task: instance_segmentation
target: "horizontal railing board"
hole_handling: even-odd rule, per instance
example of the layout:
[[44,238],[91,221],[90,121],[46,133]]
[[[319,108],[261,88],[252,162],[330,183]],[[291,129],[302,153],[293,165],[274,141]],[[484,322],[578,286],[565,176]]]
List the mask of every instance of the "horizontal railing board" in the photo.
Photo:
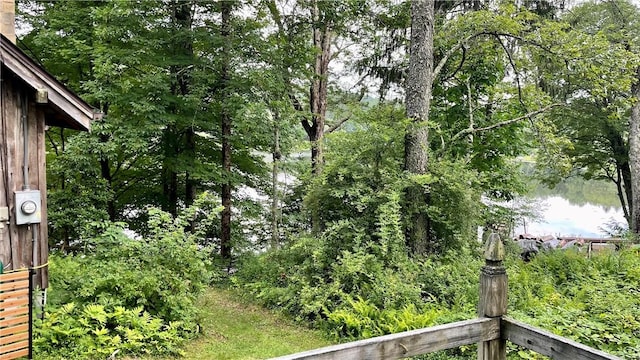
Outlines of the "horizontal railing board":
[[27,279],[28,280],[24,280],[8,282],[0,283],[0,291],[4,292],[5,291],[10,291],[18,289],[28,289],[29,287],[29,280]]
[[0,303],[0,306],[4,308],[10,308],[24,306],[29,306],[30,301],[29,297],[22,297],[20,298],[16,298],[8,299]]
[[21,289],[5,292],[0,293],[0,301],[2,301],[8,299],[22,297],[28,297],[29,293],[29,288],[24,288],[26,289]]
[[17,333],[23,332],[27,332],[29,330],[29,326],[28,322],[23,324],[17,325],[12,327],[2,328],[0,328],[0,337],[2,337]]
[[21,271],[4,274],[0,274],[0,359],[5,360],[18,359],[30,355],[30,330],[29,326],[30,316],[30,271]]
[[2,328],[29,322],[29,318],[28,314],[23,316],[13,317],[11,318],[0,320],[0,327],[3,327]]
[[30,275],[29,271],[25,270],[26,271],[20,271],[9,273],[4,274],[0,274],[0,283],[17,280],[23,280],[28,279]]
[[1,358],[4,360],[11,360],[16,359],[30,355],[29,354],[29,350],[30,349],[27,348],[13,352],[5,354],[3,354]]
[[[5,318],[22,315],[27,314],[28,316],[29,310],[30,310],[28,306],[20,306],[18,307],[14,307],[5,309],[1,311],[0,312],[0,318]],[[1,307],[2,303],[0,303]]]
[[24,340],[28,340],[29,338],[29,333],[27,332],[20,332],[22,333],[17,333],[12,335],[0,338],[0,346],[6,345],[19,341]]
[[29,344],[28,340],[24,340],[24,341],[17,342],[9,345],[0,346],[0,358],[4,359],[4,354],[26,348],[28,349]]
[[476,319],[463,321],[405,332],[377,337],[308,351],[276,358],[271,360],[300,360],[361,359],[374,360],[379,359],[390,360],[433,352],[489,340],[500,338],[500,318],[478,318]]
[[606,353],[552,333],[508,318],[503,318],[501,325],[502,329],[502,338],[516,344],[557,360],[573,360],[577,359],[586,360],[623,360],[620,358]]

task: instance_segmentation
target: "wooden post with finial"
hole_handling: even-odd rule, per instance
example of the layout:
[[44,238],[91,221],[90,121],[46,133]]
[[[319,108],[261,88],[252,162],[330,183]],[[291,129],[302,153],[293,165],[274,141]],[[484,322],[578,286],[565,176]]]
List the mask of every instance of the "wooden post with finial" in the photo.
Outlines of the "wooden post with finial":
[[[507,279],[506,270],[503,264],[505,253],[504,245],[497,234],[491,233],[485,245],[484,257],[487,263],[482,267],[480,277],[480,293],[478,313],[479,317],[499,318],[506,314],[507,308]],[[500,338],[494,340],[478,343],[478,360],[506,360],[506,341]]]

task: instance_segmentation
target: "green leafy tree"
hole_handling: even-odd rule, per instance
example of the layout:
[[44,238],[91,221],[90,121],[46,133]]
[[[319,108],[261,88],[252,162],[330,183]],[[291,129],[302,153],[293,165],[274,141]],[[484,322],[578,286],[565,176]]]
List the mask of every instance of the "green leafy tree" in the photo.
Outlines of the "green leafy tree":
[[[22,41],[25,47],[54,74],[104,112],[103,121],[94,124],[92,134],[49,133],[52,151],[50,156],[52,209],[66,209],[56,218],[64,220],[65,214],[83,212],[55,202],[75,197],[74,190],[87,195],[86,204],[93,204],[98,214],[105,212],[110,219],[127,221],[130,227],[143,233],[147,230],[144,208],[149,205],[159,206],[173,214],[192,203],[197,193],[208,190],[220,193],[227,209],[215,238],[223,239],[223,256],[229,257],[231,244],[230,200],[240,186],[260,187],[266,168],[259,153],[270,150],[272,142],[265,107],[253,106],[252,101],[261,101],[263,92],[255,90],[254,81],[263,78],[263,64],[257,54],[264,53],[261,16],[237,16],[236,10],[248,4],[223,2],[172,1],[168,2],[140,1],[87,2],[77,1],[25,2],[21,19],[32,28]],[[57,223],[66,242],[77,237],[71,224]],[[218,16],[225,12],[224,27]],[[92,194],[81,189],[94,189]]]
[[639,203],[633,197],[634,172],[632,163],[637,156],[631,154],[631,147],[637,137],[632,135],[630,130],[634,119],[628,112],[633,105],[633,93],[637,79],[638,58],[637,45],[629,33],[639,26],[635,14],[639,13],[637,7],[625,1],[614,1],[602,3],[586,3],[576,7],[563,18],[568,24],[567,31],[557,34],[547,34],[557,56],[541,56],[537,58],[541,84],[552,96],[567,103],[566,107],[553,113],[553,126],[558,135],[566,140],[543,144],[543,151],[539,152],[540,165],[546,167],[545,177],[548,183],[554,184],[564,177],[577,174],[587,179],[600,179],[615,183],[619,200],[630,226],[633,222],[633,215],[639,212],[633,208]]

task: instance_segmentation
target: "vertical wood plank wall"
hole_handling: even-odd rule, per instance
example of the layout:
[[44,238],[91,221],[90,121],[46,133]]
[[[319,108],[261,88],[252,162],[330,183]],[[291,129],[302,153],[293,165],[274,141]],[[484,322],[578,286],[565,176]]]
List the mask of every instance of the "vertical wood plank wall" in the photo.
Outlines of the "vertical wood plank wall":
[[[14,191],[22,190],[23,184],[23,171],[22,167],[24,155],[23,129],[21,115],[20,94],[25,91],[28,99],[29,155],[28,161],[29,175],[28,183],[31,190],[40,190],[42,199],[41,222],[38,227],[38,258],[35,262],[36,266],[44,264],[48,261],[48,241],[46,207],[46,164],[44,111],[34,103],[34,93],[32,89],[24,88],[24,84],[7,71],[2,71],[2,80],[0,84],[0,99],[2,110],[0,122],[0,149],[3,153],[0,157],[0,207],[9,207],[10,222],[0,232],[0,259],[8,270],[32,267],[32,239],[34,226],[20,225],[15,225]],[[48,276],[46,267],[39,270],[35,286],[46,287]]]

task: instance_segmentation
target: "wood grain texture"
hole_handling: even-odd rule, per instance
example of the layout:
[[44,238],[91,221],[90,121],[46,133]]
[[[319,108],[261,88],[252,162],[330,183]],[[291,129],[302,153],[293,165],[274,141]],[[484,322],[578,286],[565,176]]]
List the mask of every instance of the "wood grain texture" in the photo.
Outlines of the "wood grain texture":
[[0,274],[0,283],[9,282],[7,281],[24,280],[28,280],[29,278],[29,272],[27,271],[17,271],[19,272],[14,272],[2,274]]
[[507,276],[504,267],[492,267],[484,266],[480,278],[479,316],[498,317],[506,314],[507,310],[507,291],[508,287]]
[[[500,239],[496,234],[491,234],[487,243],[487,250],[485,253],[486,265],[481,269],[479,289],[479,295],[478,316],[498,319],[507,313],[507,300],[508,282],[506,270],[502,264],[502,260],[504,257],[504,248]],[[503,338],[489,341],[478,343],[478,360],[506,360],[506,342]]]
[[[34,263],[33,259],[33,235],[36,230],[38,237],[38,259],[34,259],[36,266],[46,263],[48,259],[48,240],[46,208],[46,164],[44,111],[42,107],[35,104],[33,94],[29,95],[29,89],[25,87],[15,75],[5,71],[2,75],[1,97],[2,113],[0,124],[0,172],[0,206],[9,208],[10,221],[4,224],[4,228],[0,230],[0,258],[6,270],[12,270],[31,267]],[[33,190],[41,190],[41,226],[16,225],[15,191],[23,190],[24,185]],[[26,162],[28,167],[28,179],[24,179],[23,172],[25,133],[24,124],[22,120],[22,103],[26,100],[26,107],[28,138],[26,142],[28,149],[28,157]],[[45,268],[37,271],[37,287],[46,288],[48,281],[48,274]]]
[[16,342],[29,339],[29,333],[27,332],[21,332],[19,333],[15,333],[11,335],[5,336],[0,338],[0,346],[7,345]]
[[0,328],[0,337],[8,336],[12,334],[20,333],[24,332],[28,332],[29,324],[25,323],[26,324],[22,324],[10,327],[2,328]]
[[27,280],[23,280],[15,281],[0,283],[0,292],[9,291],[11,291],[19,289],[29,288],[29,283],[28,278]]
[[[22,161],[21,150],[17,150],[21,143],[18,137],[20,130],[20,121],[18,95],[15,84],[15,77],[3,71],[2,76],[2,117],[3,127],[2,140],[5,154],[2,172],[3,180],[5,184],[4,201],[2,205],[9,207],[9,213],[11,218],[15,217],[14,194],[16,187],[22,185],[17,183],[20,174],[19,165]],[[18,229],[13,218],[8,226],[8,230],[3,238],[4,248],[8,247],[8,251],[4,250],[1,257],[4,259],[5,269],[16,269],[22,267],[20,256],[21,252],[21,243],[18,239]]]
[[14,343],[8,345],[0,346],[0,358],[4,359],[4,355],[1,355],[7,353],[19,350],[26,348],[28,348],[28,340],[25,340]]
[[28,289],[21,289],[13,291],[0,293],[0,301],[4,301],[11,298],[26,297],[28,297]]
[[[2,307],[7,308],[19,306],[28,306],[29,302],[29,298],[27,297],[24,297],[15,299],[17,298],[10,299],[3,301],[2,306]],[[1,324],[1,320],[0,319],[0,324]]]
[[557,360],[623,360],[620,358],[606,353],[552,333],[508,318],[504,318],[501,323],[502,331],[502,338],[546,356],[550,357]]
[[18,307],[9,308],[5,308],[0,311],[0,317],[5,318],[23,315],[28,315],[29,310],[29,306],[16,306]]
[[[47,212],[48,206],[46,192],[47,187],[46,176],[46,151],[45,118],[44,112],[41,106],[37,106],[36,116],[38,128],[37,132],[38,140],[37,144],[38,154],[38,168],[42,170],[38,174],[38,180],[39,188],[44,190],[41,199],[41,224],[39,227],[39,243],[37,265],[47,264],[49,251],[48,242],[48,219]],[[37,280],[34,285],[43,289],[47,288],[48,282],[48,267],[44,267],[36,270]]]
[[[25,323],[28,323],[29,320],[28,315],[23,315],[25,316],[21,316],[9,318],[1,320],[0,321],[0,327],[9,327]],[[26,304],[30,303],[29,302],[27,298],[26,300]],[[22,305],[24,304],[19,304]]]
[[328,347],[276,358],[278,360],[298,360],[302,359],[311,360],[347,359],[387,360],[396,359],[423,354],[499,338],[500,319],[480,318],[395,334],[387,335],[359,341]]
[[17,351],[5,354],[2,354],[2,359],[4,360],[8,360],[17,359],[23,357],[28,356],[29,352],[28,348],[20,350]]

